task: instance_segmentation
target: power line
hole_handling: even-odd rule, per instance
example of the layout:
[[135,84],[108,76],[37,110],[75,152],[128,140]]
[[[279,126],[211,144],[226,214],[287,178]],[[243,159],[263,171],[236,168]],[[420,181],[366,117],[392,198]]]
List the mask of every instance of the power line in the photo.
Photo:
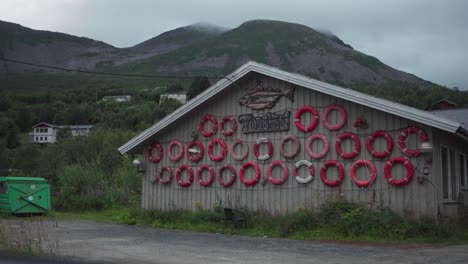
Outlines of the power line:
[[0,57],[0,60],[7,62],[15,63],[20,64],[37,67],[51,69],[64,71],[71,72],[75,72],[89,74],[103,75],[107,75],[123,77],[128,77],[151,78],[158,78],[187,79],[204,78],[202,77],[209,78],[226,79],[232,83],[232,80],[225,76],[192,76],[170,75],[152,75],[138,74],[122,73],[102,72],[86,70],[82,70],[66,68],[52,66],[23,61],[21,61]]

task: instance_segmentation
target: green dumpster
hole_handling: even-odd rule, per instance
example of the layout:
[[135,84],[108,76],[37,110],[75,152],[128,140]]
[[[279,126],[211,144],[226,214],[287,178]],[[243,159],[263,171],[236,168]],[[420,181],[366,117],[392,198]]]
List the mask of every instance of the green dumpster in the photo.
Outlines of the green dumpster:
[[44,178],[30,177],[0,177],[0,212],[3,212],[15,214],[42,214],[47,213],[50,209],[50,186]]

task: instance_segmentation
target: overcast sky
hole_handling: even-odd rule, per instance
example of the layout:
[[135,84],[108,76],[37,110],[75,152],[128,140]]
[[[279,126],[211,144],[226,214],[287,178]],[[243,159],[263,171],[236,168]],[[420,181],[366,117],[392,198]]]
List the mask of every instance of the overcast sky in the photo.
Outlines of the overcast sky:
[[450,87],[468,88],[468,0],[358,0],[334,0],[306,1],[290,0],[284,1],[262,0],[238,0],[234,1],[212,0],[185,1],[175,0],[0,0],[0,20],[14,22],[31,28],[63,32],[103,41],[118,47],[126,47],[134,45],[168,30],[198,22],[206,22],[233,29],[249,19],[271,19],[299,23],[318,29],[325,29],[332,32],[357,50],[376,57],[390,66],[416,75],[425,79]]

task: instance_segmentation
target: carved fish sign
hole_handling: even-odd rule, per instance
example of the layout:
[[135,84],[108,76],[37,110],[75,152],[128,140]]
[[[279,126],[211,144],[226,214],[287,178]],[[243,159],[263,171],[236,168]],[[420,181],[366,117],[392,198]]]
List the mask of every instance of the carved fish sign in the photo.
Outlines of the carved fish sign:
[[252,109],[257,110],[265,109],[265,108],[269,109],[273,107],[279,100],[282,96],[286,97],[292,102],[294,102],[294,95],[295,87],[282,90],[278,89],[272,90],[264,89],[259,86],[254,92],[247,93],[238,100],[239,104],[244,105]]

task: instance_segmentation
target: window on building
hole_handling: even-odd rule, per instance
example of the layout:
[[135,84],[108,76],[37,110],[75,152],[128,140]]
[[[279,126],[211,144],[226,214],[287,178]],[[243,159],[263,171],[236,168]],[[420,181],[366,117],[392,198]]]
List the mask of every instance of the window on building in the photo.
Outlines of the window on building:
[[43,141],[43,137],[40,137],[40,140]]
[[443,184],[443,199],[452,201],[456,199],[456,181],[454,180],[455,174],[455,161],[454,152],[448,148],[442,145],[441,150],[441,165]]
[[39,128],[35,128],[35,132],[38,133],[39,133]]
[[37,142],[39,139],[39,137],[36,136],[35,139]]
[[47,137],[45,137],[45,141],[47,141]]
[[460,187],[463,188],[468,188],[468,158],[466,154],[459,154],[459,169],[460,183]]
[[44,132],[47,133],[48,132],[48,128],[44,128]]

